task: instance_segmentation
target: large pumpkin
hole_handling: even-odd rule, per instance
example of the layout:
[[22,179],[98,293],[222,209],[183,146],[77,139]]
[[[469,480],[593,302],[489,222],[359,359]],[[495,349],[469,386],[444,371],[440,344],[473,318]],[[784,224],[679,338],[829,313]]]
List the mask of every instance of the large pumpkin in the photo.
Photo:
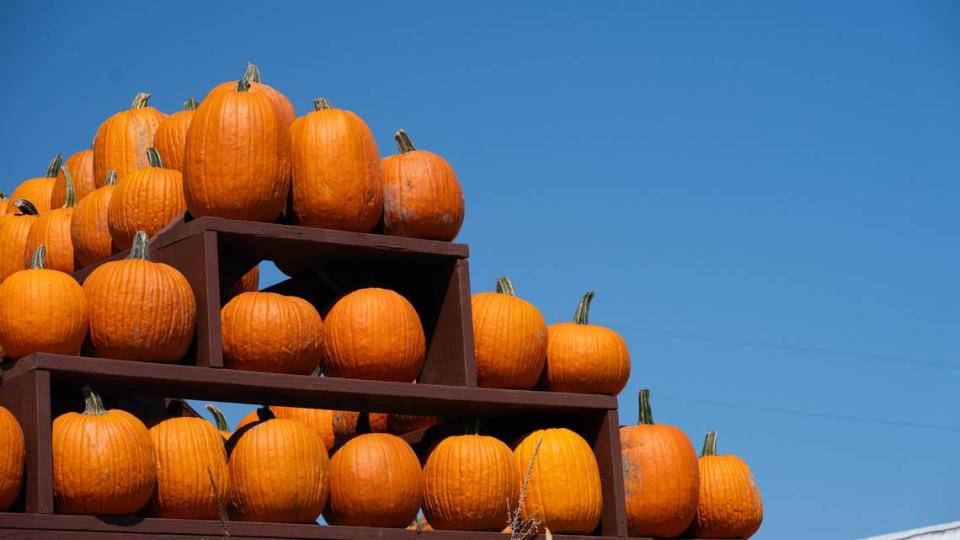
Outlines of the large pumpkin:
[[45,245],[47,252],[46,268],[71,273],[79,267],[75,258],[73,244],[71,236],[71,224],[76,202],[71,173],[66,165],[62,169],[65,175],[67,189],[64,203],[62,207],[42,213],[31,228],[27,240],[26,249],[23,255],[25,266],[29,265],[34,250],[41,245]]
[[260,420],[236,431],[228,444],[229,456],[231,516],[233,520],[246,521],[313,523],[322,511],[329,495],[329,458],[322,442],[311,428],[297,421],[275,418],[267,408],[260,408]]
[[[86,149],[78,152],[69,157],[63,165],[72,173],[76,200],[78,202],[82,200],[96,189],[98,184],[94,176],[93,161],[93,149]],[[64,171],[61,169],[56,178],[51,196],[50,208],[59,208],[63,206],[66,200],[67,185]]]
[[7,512],[19,496],[25,464],[25,442],[22,430],[16,418],[5,408],[0,405],[0,512]]
[[99,187],[105,178],[108,170],[113,169],[121,179],[133,171],[148,166],[146,149],[152,147],[156,132],[161,122],[167,115],[148,105],[150,94],[141,92],[136,95],[130,109],[116,113],[101,124],[94,138],[94,177]]
[[326,376],[410,382],[417,377],[423,365],[425,356],[425,336],[418,314],[412,305],[402,296],[394,291],[378,288],[366,288],[349,293],[336,302],[330,310],[325,321],[325,337],[322,345],[321,368]]
[[165,168],[160,155],[155,148],[147,148],[148,166],[130,173],[120,179],[111,199],[108,215],[109,230],[113,241],[121,251],[127,249],[132,245],[133,237],[137,231],[144,231],[150,236],[154,235],[187,209],[183,194],[182,174],[177,170]]
[[[280,119],[288,126],[293,123],[296,117],[296,113],[293,105],[289,99],[279,91],[261,81],[261,74],[259,68],[254,64],[248,62],[247,67],[242,79],[249,83],[251,92],[264,94],[270,101]],[[207,99],[216,94],[226,92],[236,88],[237,81],[228,81],[215,86],[207,96]]]
[[[514,464],[520,478],[524,478],[533,462],[521,515],[525,518],[535,514],[542,522],[542,526],[556,533],[589,534],[596,529],[600,521],[603,503],[599,470],[594,454],[588,443],[576,433],[565,428],[537,430],[524,438],[514,450]],[[542,438],[542,443],[537,452],[537,445]]]
[[[24,181],[16,187],[10,196],[11,200],[22,199],[29,200],[40,213],[45,213],[51,209],[51,201],[56,179],[62,165],[62,155],[58,153],[51,161],[44,176],[29,179]],[[15,214],[18,210],[9,204],[6,209],[6,214]]]
[[628,527],[630,536],[676,537],[683,533],[689,525],[696,512],[699,489],[699,473],[695,450],[688,437],[679,429],[670,425],[654,425],[650,404],[648,388],[640,391],[639,425],[620,427],[620,435]]
[[400,130],[395,135],[400,153],[383,159],[384,189],[384,207],[383,220],[385,233],[392,235],[450,241],[456,237],[462,225],[464,217],[464,201],[461,187],[454,171],[445,159],[435,153],[415,149],[406,131]]
[[738,538],[747,539],[757,532],[763,520],[763,508],[760,493],[750,468],[745,461],[734,455],[717,455],[717,432],[709,432],[706,437],[701,456],[698,461],[700,478],[699,498],[696,515],[687,534],[693,538],[715,539],[724,538]]
[[330,463],[330,497],[323,516],[332,525],[340,525],[402,528],[415,519],[420,509],[422,485],[422,472],[418,458],[408,443],[394,435],[379,433],[369,433],[355,437],[342,446],[333,456]]
[[24,254],[27,248],[27,243],[30,231],[38,218],[39,214],[36,208],[28,199],[16,199],[9,205],[18,213],[0,217],[0,283],[12,274],[25,268]]
[[52,447],[54,498],[56,513],[73,514],[122,515],[136,513],[146,505],[154,490],[157,472],[153,444],[147,429],[141,421],[124,410],[106,410],[97,394],[85,388],[85,410],[81,413],[69,412],[56,417],[52,427]]
[[474,434],[446,437],[429,452],[424,467],[424,492],[423,511],[428,522],[437,529],[501,531],[506,523],[505,510],[508,502],[515,505],[519,497],[520,480],[510,449],[501,441],[493,437]]
[[166,168],[183,171],[184,157],[187,133],[198,103],[194,98],[190,98],[184,104],[183,110],[174,113],[162,120],[156,132],[154,140],[154,146],[163,157]]
[[231,434],[230,428],[222,411],[218,408],[211,404],[208,404],[204,406],[211,414],[213,418],[215,427],[225,443],[230,438]]
[[275,221],[284,209],[290,186],[290,139],[288,125],[278,117],[270,100],[265,94],[251,91],[251,85],[242,79],[231,89],[212,93],[199,106],[191,122],[187,137],[184,171],[184,193],[187,207],[194,217],[211,216],[259,221]]
[[193,338],[197,314],[195,297],[188,281],[179,271],[168,265],[151,261],[147,235],[141,231],[135,235],[133,247],[127,259],[108,262],[96,268],[86,279],[83,286],[90,304],[90,326],[89,349],[94,356],[117,359],[159,362],[175,362],[183,358]]
[[36,249],[29,269],[18,271],[10,276],[0,284],[0,347],[10,357],[17,358],[36,352],[42,352],[73,355],[79,353],[88,329],[88,303],[83,289],[73,277],[60,271],[45,269],[45,246],[41,245]]
[[364,121],[350,111],[333,108],[327,100],[320,98],[315,103],[316,110],[297,120],[292,127],[293,159],[292,219],[301,225],[367,233],[377,225],[383,209],[383,185],[381,164],[374,137]]
[[472,296],[474,343],[478,386],[517,389],[532,389],[536,384],[544,367],[547,342],[547,328],[543,317],[537,308],[528,302],[517,297],[512,283],[506,276],[497,279],[497,292],[478,293]]
[[623,338],[616,332],[606,327],[589,324],[589,306],[596,293],[590,290],[583,297],[577,309],[572,323],[557,323],[549,326],[544,377],[547,389],[552,391],[617,395],[625,386],[630,374],[630,360],[627,346]]
[[121,250],[114,243],[108,227],[108,211],[117,180],[116,171],[109,170],[103,186],[97,189],[87,197],[79,201],[75,207],[70,227],[71,236],[75,257],[80,267],[88,266]]

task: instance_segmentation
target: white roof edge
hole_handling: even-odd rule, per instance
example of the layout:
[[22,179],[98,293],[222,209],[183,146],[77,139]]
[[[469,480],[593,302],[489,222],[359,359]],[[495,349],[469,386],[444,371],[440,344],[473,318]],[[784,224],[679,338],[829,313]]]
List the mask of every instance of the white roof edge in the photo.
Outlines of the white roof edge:
[[921,538],[925,535],[932,533],[940,533],[954,531],[960,532],[960,521],[953,522],[905,531],[877,536],[868,537],[862,540],[905,540],[915,538]]

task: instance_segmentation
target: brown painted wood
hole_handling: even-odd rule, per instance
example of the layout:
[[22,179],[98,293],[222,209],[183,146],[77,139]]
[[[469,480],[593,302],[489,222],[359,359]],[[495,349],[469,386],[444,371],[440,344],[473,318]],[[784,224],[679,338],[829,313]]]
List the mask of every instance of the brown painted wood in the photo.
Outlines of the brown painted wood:
[[599,432],[593,444],[593,450],[599,466],[604,504],[601,527],[603,536],[628,536],[627,518],[625,511],[625,498],[620,445],[618,413],[615,409],[601,413],[602,417]]
[[431,312],[437,315],[424,323],[426,327],[429,322],[431,329],[425,365],[419,380],[424,383],[445,384],[476,387],[476,374],[472,333],[472,313],[468,265],[466,258],[456,261],[452,268],[446,268],[432,282],[447,283],[446,289],[440,295],[434,294],[433,298],[438,305]]
[[50,373],[44,371],[32,370],[15,379],[5,380],[0,385],[0,401],[17,419],[23,431],[25,440],[26,460],[22,503],[25,511],[42,514],[48,514],[54,512],[52,475],[51,432],[52,421],[51,414]]
[[[152,251],[156,251],[167,245],[183,238],[186,230],[185,224],[187,217],[182,214],[150,238],[150,246]],[[91,272],[98,267],[107,262],[123,259],[129,255],[129,249],[124,251],[114,254],[95,263],[76,271],[72,274],[81,284]]]

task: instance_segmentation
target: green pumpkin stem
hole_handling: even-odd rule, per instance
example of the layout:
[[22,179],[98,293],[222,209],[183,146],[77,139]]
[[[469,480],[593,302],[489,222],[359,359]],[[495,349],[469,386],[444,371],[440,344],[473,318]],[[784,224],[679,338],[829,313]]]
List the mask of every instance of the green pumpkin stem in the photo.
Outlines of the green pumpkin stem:
[[205,407],[210,413],[214,420],[214,424],[217,430],[226,432],[230,432],[229,426],[222,411],[213,405],[211,404],[206,404]]
[[75,184],[73,180],[72,175],[69,169],[66,165],[63,165],[61,170],[64,174],[65,186],[65,200],[64,205],[60,208],[71,208],[75,206],[76,202],[76,193]]
[[20,211],[20,214],[36,216],[40,214],[39,213],[34,204],[28,200],[22,198],[18,198],[11,203],[16,209]]
[[81,390],[83,394],[85,403],[84,415],[105,415],[107,412],[99,395],[91,389],[89,385],[84,385]]
[[311,376],[315,377],[319,377],[322,376],[322,371],[319,365],[314,368],[314,369],[311,374]]
[[237,84],[237,88],[236,88],[238,92],[245,92],[249,90],[250,88],[250,82],[243,78],[239,80]]
[[253,63],[248,61],[243,78],[249,83],[261,83],[261,74],[258,66]]
[[314,103],[315,111],[333,109],[332,103],[324,97],[320,97],[315,99],[314,98]]
[[650,389],[641,389],[639,393],[639,417],[638,424],[645,425],[654,425],[650,400]]
[[276,418],[275,414],[269,406],[264,405],[257,409],[257,414],[258,420],[262,422]]
[[191,111],[196,110],[199,104],[195,98],[191,97],[185,101],[183,106],[183,110],[187,111]]
[[151,96],[151,94],[144,92],[139,92],[135,97],[132,102],[131,110],[140,109],[148,106],[148,102]]
[[163,162],[159,153],[157,149],[153,147],[149,147],[146,151],[148,159],[148,163],[150,167],[159,168],[163,168]]
[[116,185],[118,177],[117,172],[112,169],[107,171],[105,180],[103,185],[107,185],[111,186]]
[[395,133],[395,139],[398,144],[399,153],[403,154],[415,151],[416,149],[413,144],[408,134],[402,128]]
[[717,431],[712,431],[708,432],[705,438],[704,444],[702,448],[701,457],[708,456],[713,456],[717,455]]
[[145,231],[137,231],[134,236],[131,250],[128,259],[136,259],[149,261],[150,259],[149,239]]
[[55,157],[50,162],[46,171],[45,176],[49,178],[53,178],[57,176],[61,168],[63,162],[62,153],[57,153]]
[[517,296],[512,281],[506,276],[502,276],[497,279],[496,286],[496,293],[506,294],[512,296]]
[[589,309],[592,301],[596,295],[596,291],[587,291],[582,298],[575,312],[573,320],[575,324],[585,325],[589,324]]
[[33,269],[45,269],[46,249],[45,244],[41,244],[36,247],[33,253],[30,268]]
[[1,191],[0,192],[0,201],[8,199],[7,198],[7,196],[5,192]]

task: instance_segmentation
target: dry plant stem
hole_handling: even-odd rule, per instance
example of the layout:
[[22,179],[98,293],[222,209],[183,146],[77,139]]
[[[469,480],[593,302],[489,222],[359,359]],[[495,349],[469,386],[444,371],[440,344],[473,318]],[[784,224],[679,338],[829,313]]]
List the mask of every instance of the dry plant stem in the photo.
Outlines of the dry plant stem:
[[220,519],[221,528],[223,532],[223,538],[229,537],[230,535],[227,529],[226,522],[227,517],[220,498],[217,485],[212,473],[210,467],[207,467],[208,476],[212,487],[215,499],[218,515]]
[[509,499],[507,503],[508,524],[511,529],[511,540],[526,540],[537,535],[541,522],[535,514],[528,515],[525,519],[521,517],[521,510],[524,504],[528,485],[534,469],[534,465],[543,440],[542,436],[538,441],[536,445],[523,480],[518,503],[515,509],[511,511]]

